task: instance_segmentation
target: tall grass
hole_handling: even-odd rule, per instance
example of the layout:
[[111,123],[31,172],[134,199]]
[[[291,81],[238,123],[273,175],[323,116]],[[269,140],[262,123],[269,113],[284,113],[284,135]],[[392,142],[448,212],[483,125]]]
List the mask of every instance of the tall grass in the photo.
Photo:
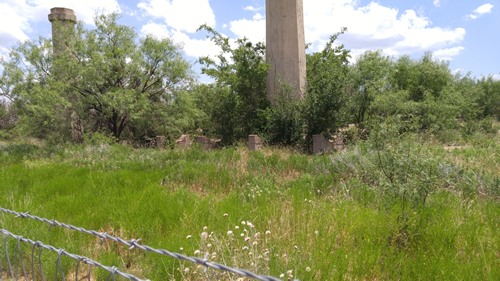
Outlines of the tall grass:
[[[266,149],[252,153],[241,147],[210,151],[196,149],[159,151],[150,149],[134,149],[121,145],[63,146],[57,148],[13,143],[0,145],[0,206],[120,236],[125,239],[140,238],[142,243],[192,256],[203,257],[221,263],[287,279],[314,280],[393,280],[436,279],[459,280],[500,280],[500,210],[498,186],[499,170],[490,168],[499,166],[498,141],[476,140],[461,149],[447,150],[441,145],[422,142],[412,137],[383,143],[367,142],[358,144],[340,153],[320,156],[309,156],[282,149]],[[236,276],[149,253],[145,253],[82,234],[0,213],[0,226],[14,233],[83,255],[150,280],[237,280]],[[55,275],[55,255],[43,252],[42,257],[47,275]],[[74,270],[74,262],[64,259],[64,266],[69,276]],[[107,277],[105,272],[94,270],[94,278],[101,280]],[[16,241],[9,240],[10,255],[15,255]],[[5,249],[0,247],[1,263],[5,265]]]

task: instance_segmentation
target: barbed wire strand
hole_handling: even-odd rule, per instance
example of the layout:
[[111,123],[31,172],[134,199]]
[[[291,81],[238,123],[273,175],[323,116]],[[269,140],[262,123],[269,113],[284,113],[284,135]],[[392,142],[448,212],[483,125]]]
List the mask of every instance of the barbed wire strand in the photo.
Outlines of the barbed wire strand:
[[21,246],[21,242],[18,240],[17,244],[17,248],[19,253],[19,259],[23,274],[24,277],[28,277],[27,276],[23,260],[23,258]]
[[46,223],[52,226],[56,226],[66,228],[98,237],[98,238],[111,240],[115,242],[123,244],[127,246],[131,249],[136,248],[145,251],[171,257],[179,260],[186,261],[223,271],[230,272],[242,276],[263,281],[281,281],[281,279],[271,276],[260,275],[243,269],[235,268],[196,257],[190,257],[177,253],[162,249],[158,249],[145,245],[139,244],[140,239],[125,240],[119,237],[112,236],[104,232],[100,232],[93,230],[88,230],[84,228],[75,226],[69,224],[61,223],[55,220],[51,220],[32,215],[27,212],[22,213],[0,207],[0,211],[6,213],[14,215],[20,218],[30,218],[34,220]]
[[61,257],[63,253],[64,250],[62,249],[60,249],[56,252],[58,253],[57,257],[56,266],[56,272],[55,270],[56,276],[56,280],[58,280],[57,278],[59,271],[61,275],[61,280],[65,280],[65,277],[63,268],[61,262]]
[[38,265],[40,270],[40,274],[42,281],[45,281],[45,276],[44,276],[42,264],[41,259],[42,248],[40,247],[39,246],[39,242],[35,242],[37,243],[33,244],[32,251],[32,257],[31,261],[32,265],[33,278],[35,278],[36,274],[35,269],[35,263],[34,259],[35,255],[35,250],[38,246],[39,251],[38,252]]
[[[52,251],[58,253],[58,258],[56,267],[56,273],[57,275],[57,270],[62,269],[60,260],[63,255],[75,260],[80,261],[91,266],[98,267],[103,269],[111,273],[111,276],[119,275],[129,280],[138,281],[150,281],[148,280],[141,279],[135,276],[121,271],[114,267],[105,266],[98,262],[86,257],[70,253],[63,249],[59,249],[54,247],[50,245],[46,245],[39,241],[34,241],[30,239],[14,234],[4,229],[0,229],[0,233],[7,237],[5,238],[11,237],[19,241],[31,244],[32,245],[36,245],[41,248]],[[11,274],[13,274],[12,266],[9,260],[9,265],[11,268]],[[6,252],[8,251],[6,243],[5,244],[6,248]],[[17,277],[14,279],[17,280]]]
[[15,275],[13,269],[10,259],[8,249],[7,243],[8,237],[5,237],[4,242],[5,251],[7,263],[10,272],[12,277],[14,277],[15,280],[17,280],[17,270]]

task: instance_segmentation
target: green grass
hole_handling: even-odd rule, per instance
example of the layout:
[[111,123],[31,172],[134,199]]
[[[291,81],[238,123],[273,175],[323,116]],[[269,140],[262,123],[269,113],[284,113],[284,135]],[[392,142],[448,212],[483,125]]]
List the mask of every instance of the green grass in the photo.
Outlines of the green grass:
[[[70,146],[52,147],[23,143],[0,143],[0,206],[6,208],[116,235],[125,239],[142,238],[141,243],[192,256],[207,257],[213,261],[287,279],[314,280],[500,280],[500,221],[499,184],[500,166],[498,141],[488,138],[473,140],[463,149],[445,150],[442,145],[406,138],[388,144],[379,152],[369,142],[356,145],[343,152],[331,155],[310,156],[283,149],[268,149],[251,153],[241,147],[212,151],[135,149],[118,145]],[[135,250],[90,236],[6,214],[0,214],[0,226],[16,234],[86,256],[144,278],[155,280],[237,280],[236,276],[214,270],[205,270],[192,264]],[[42,255],[46,275],[54,275],[57,255],[44,251]],[[66,258],[62,262],[68,276],[74,273],[75,262]],[[9,239],[9,253],[15,262],[16,241]],[[106,272],[95,270],[93,274],[98,281],[108,277]],[[5,270],[5,250],[2,243],[0,250],[2,269]],[[24,244],[23,252],[28,256],[32,249]]]

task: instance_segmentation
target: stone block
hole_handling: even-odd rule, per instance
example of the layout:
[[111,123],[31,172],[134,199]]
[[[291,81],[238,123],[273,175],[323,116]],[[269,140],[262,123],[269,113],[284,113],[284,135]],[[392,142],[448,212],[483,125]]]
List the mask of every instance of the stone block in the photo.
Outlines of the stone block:
[[315,154],[319,154],[331,151],[331,145],[329,140],[324,137],[324,135],[320,134],[316,135],[313,135],[313,153]]
[[203,149],[214,149],[220,147],[220,140],[213,140],[205,136],[197,136],[196,138],[195,136],[194,142],[201,145]]
[[257,135],[249,135],[248,140],[248,149],[251,151],[259,150],[262,148],[263,144],[263,142],[261,138]]
[[176,140],[176,144],[181,148],[189,148],[191,146],[191,142],[189,136],[184,134]]
[[160,135],[155,137],[155,141],[156,147],[160,149],[164,149],[165,147],[166,141],[166,137],[162,135]]

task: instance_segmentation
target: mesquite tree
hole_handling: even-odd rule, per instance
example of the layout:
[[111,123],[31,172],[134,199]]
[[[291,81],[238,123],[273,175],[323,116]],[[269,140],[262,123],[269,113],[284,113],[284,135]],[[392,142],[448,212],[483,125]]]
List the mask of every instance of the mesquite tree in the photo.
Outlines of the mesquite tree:
[[37,42],[29,41],[21,44],[12,50],[9,60],[4,63],[4,80],[9,82],[12,89],[10,96],[21,109],[21,125],[31,134],[42,137],[49,135],[69,139],[67,111],[68,106],[76,113],[87,133],[100,132],[118,139],[129,138],[138,139],[175,130],[182,130],[181,126],[189,126],[187,119],[192,113],[187,90],[193,80],[190,66],[182,56],[180,48],[169,39],[160,39],[150,36],[139,38],[132,28],[117,23],[119,14],[96,15],[94,29],[85,29],[81,23],[77,25],[75,33],[63,54],[54,55],[50,39],[41,38]]

